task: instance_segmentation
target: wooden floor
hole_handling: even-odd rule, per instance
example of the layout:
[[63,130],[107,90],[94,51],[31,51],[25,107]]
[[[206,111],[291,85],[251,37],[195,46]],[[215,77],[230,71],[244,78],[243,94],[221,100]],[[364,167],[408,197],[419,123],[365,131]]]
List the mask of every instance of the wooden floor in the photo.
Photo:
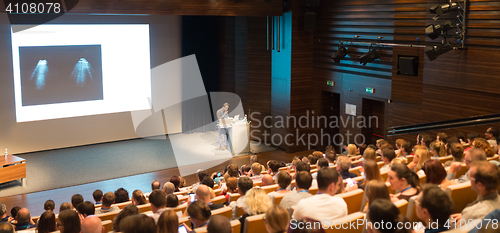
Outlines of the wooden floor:
[[[114,191],[122,186],[129,192],[129,196],[134,190],[138,189],[144,192],[151,192],[151,182],[158,179],[162,185],[169,180],[174,175],[179,175],[179,170],[175,168],[148,173],[98,182],[80,185],[57,189],[33,193],[12,196],[0,198],[0,203],[7,205],[8,215],[10,215],[10,211],[14,206],[18,206],[29,209],[32,216],[40,216],[44,211],[43,206],[45,201],[51,199],[56,203],[56,208],[55,213],[58,213],[59,205],[64,202],[71,202],[71,196],[75,194],[81,194],[84,198],[84,200],[93,202],[92,194],[95,189],[100,189],[104,192]],[[259,163],[265,164],[272,159],[289,163],[295,155],[302,157],[308,155],[313,151],[306,151],[289,154],[277,149],[276,151],[266,152],[258,154]],[[210,168],[206,170],[209,175],[217,171],[222,172],[228,164],[235,164],[239,166],[249,163],[249,156],[242,156],[227,161],[215,167]],[[188,185],[195,183],[197,180],[194,174],[184,177]],[[126,168],[112,167],[112,164],[109,169],[124,169]],[[52,181],[57,183],[57,180]]]

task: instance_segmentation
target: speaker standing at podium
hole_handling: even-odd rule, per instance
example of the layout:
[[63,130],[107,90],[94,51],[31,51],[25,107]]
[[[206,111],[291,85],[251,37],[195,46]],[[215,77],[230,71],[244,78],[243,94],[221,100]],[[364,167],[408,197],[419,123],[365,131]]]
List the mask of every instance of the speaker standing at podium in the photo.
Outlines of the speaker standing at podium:
[[230,126],[230,124],[221,124],[221,119],[227,119],[229,118],[228,113],[229,104],[228,103],[224,103],[223,107],[217,111],[217,118],[218,116],[217,125],[219,133],[219,148],[222,149],[226,149],[228,146],[228,139],[227,141],[228,135],[228,129]]

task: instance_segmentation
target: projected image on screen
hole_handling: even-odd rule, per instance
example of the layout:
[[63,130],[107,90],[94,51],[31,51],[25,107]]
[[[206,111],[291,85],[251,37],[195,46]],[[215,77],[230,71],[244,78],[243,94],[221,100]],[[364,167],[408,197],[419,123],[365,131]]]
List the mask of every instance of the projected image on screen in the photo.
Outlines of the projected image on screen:
[[103,94],[101,50],[101,45],[76,45],[74,46],[41,46],[35,47],[31,46],[19,47],[19,51],[21,74],[22,102],[22,106],[73,102],[95,100],[103,100]]

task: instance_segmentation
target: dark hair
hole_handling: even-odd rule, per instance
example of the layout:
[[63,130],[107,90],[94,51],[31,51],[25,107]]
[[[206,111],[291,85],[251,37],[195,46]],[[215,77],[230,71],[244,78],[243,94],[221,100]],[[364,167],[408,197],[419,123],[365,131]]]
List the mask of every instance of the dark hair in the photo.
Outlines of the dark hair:
[[136,200],[137,201],[137,205],[142,205],[147,203],[146,200],[146,199],[141,190],[134,190],[132,194],[132,199]]
[[366,144],[362,144],[358,146],[360,154],[361,155],[363,155],[364,151],[366,150],[367,146]]
[[[230,220],[226,217],[221,215],[214,215],[210,217],[210,220],[207,225],[207,232],[210,233],[231,233],[232,231]],[[238,232],[233,232],[236,233]]]
[[47,233],[56,231],[56,222],[55,213],[54,215],[53,211],[45,211],[40,217],[37,223],[37,225],[36,230],[40,233]]
[[123,219],[120,223],[119,227],[122,233],[156,233],[156,228],[155,221],[151,217],[141,214],[135,214],[137,215],[128,216]]
[[[480,135],[477,133],[471,133],[467,134],[467,139],[471,141],[471,142],[474,141],[475,138],[480,138]],[[471,146],[473,145],[468,145]]]
[[396,156],[395,151],[393,149],[386,147],[382,147],[381,150],[383,157],[385,157],[390,161],[392,161]]
[[[371,223],[376,225],[372,225],[372,228],[374,228],[378,225],[375,223],[382,223],[386,224],[391,223],[392,227],[378,227],[377,229],[382,233],[396,233],[411,232],[413,229],[404,229],[406,225],[413,225],[411,224],[404,224],[407,222],[404,218],[400,213],[399,209],[389,200],[383,199],[378,199],[370,202],[368,213],[368,218]],[[394,226],[402,226],[402,230],[398,227]],[[399,222],[403,222],[404,223],[398,225]]]
[[309,163],[312,165],[316,164],[318,160],[318,157],[315,156],[311,154],[308,156]]
[[280,171],[277,176],[278,187],[282,189],[288,187],[290,185],[292,178],[288,172],[284,171]]
[[174,184],[175,188],[174,192],[179,192],[180,179],[181,178],[177,176],[175,175],[170,178],[170,182]]
[[460,139],[465,142],[466,140],[466,139],[465,135],[461,132],[458,132],[454,135],[459,141]]
[[79,213],[83,215],[87,215],[87,216],[96,214],[95,213],[95,207],[93,203],[89,201],[85,201],[85,202],[80,203],[76,208],[78,212]]
[[11,216],[16,219],[17,217],[17,215],[18,211],[22,208],[19,206],[15,206],[11,209],[10,213],[11,211]]
[[214,182],[209,176],[205,176],[201,182],[201,184],[203,184],[213,189],[214,187]]
[[93,198],[95,202],[100,202],[103,197],[103,193],[102,190],[98,189],[94,191],[92,195],[93,195]]
[[440,161],[435,159],[430,159],[423,163],[422,169],[426,175],[426,183],[437,184],[435,185],[440,185],[444,179],[446,179],[447,174],[446,171]]
[[227,169],[227,175],[228,173],[230,177],[237,177],[239,176],[238,167],[238,166],[234,164],[230,164],[226,167]]
[[446,133],[440,132],[442,133],[437,133],[437,136],[439,136],[439,140],[443,142],[445,144],[447,143],[448,135]]
[[476,161],[470,166],[472,167],[476,167],[476,169],[475,174],[472,174],[474,179],[475,179],[476,184],[478,182],[482,183],[486,190],[489,191],[496,190],[500,182],[500,171],[499,167],[492,163],[485,161]]
[[102,206],[106,207],[110,207],[111,205],[115,203],[116,196],[115,195],[113,192],[108,192],[104,194],[102,202]]
[[174,194],[170,194],[166,196],[166,207],[173,208],[178,206],[179,205],[179,201],[177,195]]
[[439,226],[443,226],[446,223],[453,211],[453,205],[451,197],[443,190],[437,186],[431,184],[427,184],[423,186],[422,197],[420,201],[420,207],[427,209],[430,214],[433,221],[440,223]]
[[298,188],[307,190],[311,187],[312,181],[312,177],[310,173],[306,171],[303,171],[296,173],[296,184]]
[[160,183],[158,180],[154,180],[151,184],[151,190],[153,190],[160,189],[161,184]]
[[204,171],[199,171],[197,174],[197,176],[200,182],[202,181],[204,177],[208,176],[208,174]]
[[329,163],[327,159],[323,158],[320,158],[318,161],[318,167],[329,167]]
[[161,208],[166,206],[166,196],[164,192],[160,190],[154,190],[149,196],[149,202],[153,205],[158,208]]
[[44,204],[44,210],[48,210],[53,211],[55,208],[55,202],[52,200],[47,200]]
[[280,165],[278,161],[276,160],[271,160],[268,163],[268,167],[273,171],[271,172],[275,173],[279,171]]
[[422,140],[424,144],[425,142],[425,146],[428,147],[429,147],[429,146],[432,141],[432,139],[430,135],[423,133],[425,134],[421,134],[421,142]]
[[77,205],[85,201],[84,200],[84,199],[82,195],[78,194],[74,194],[71,199],[71,204],[74,205],[72,206],[76,208]]
[[301,161],[297,161],[295,164],[295,168],[296,172],[303,171],[308,171],[309,173],[310,169],[310,165]]
[[128,191],[123,188],[118,188],[114,193],[116,197],[115,202],[116,203],[121,203],[129,201],[129,196]]
[[238,179],[238,181],[237,185],[239,190],[244,194],[253,187],[253,180],[248,177],[243,176]]
[[208,206],[204,201],[200,200],[196,200],[188,206],[187,211],[187,212],[191,219],[197,219],[202,221],[206,221],[210,218],[211,214],[210,208]]
[[397,177],[400,179],[405,178],[408,183],[409,184],[414,188],[418,188],[420,185],[420,181],[418,176],[415,172],[410,170],[405,164],[393,164],[391,168],[391,170],[395,172]]
[[490,129],[489,133],[491,133],[494,138],[497,139],[498,139],[498,138],[500,135],[500,130],[498,128],[494,127],[490,127],[489,129]]
[[401,146],[401,148],[404,148],[405,152],[410,153],[412,152],[411,142],[406,140],[405,139]]
[[336,169],[324,168],[322,168],[318,170],[317,178],[318,188],[320,190],[324,190],[328,188],[328,186],[332,184],[332,183],[337,184],[339,180],[339,174]]
[[242,172],[249,172],[251,168],[251,165],[245,165],[241,168]]
[[129,216],[139,214],[139,212],[138,207],[132,204],[126,206],[117,214],[113,220],[113,224],[112,228],[114,232],[120,232],[120,224],[123,219]]
[[65,210],[61,212],[60,212],[58,216],[59,221],[61,222],[64,228],[64,232],[60,232],[63,233],[80,233],[81,229],[81,226],[80,219],[76,211],[70,210]]

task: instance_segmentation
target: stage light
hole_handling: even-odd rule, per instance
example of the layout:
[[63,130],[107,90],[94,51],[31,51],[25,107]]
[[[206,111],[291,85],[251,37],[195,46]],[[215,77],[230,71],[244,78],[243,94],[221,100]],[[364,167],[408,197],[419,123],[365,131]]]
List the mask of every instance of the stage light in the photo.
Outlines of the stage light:
[[442,5],[436,5],[432,7],[429,9],[430,13],[435,14],[437,15],[432,19],[436,20],[441,15],[447,13],[451,11],[457,10],[459,8],[459,4],[455,2],[453,3],[446,4]]
[[432,24],[428,26],[427,27],[425,31],[428,37],[434,40],[435,39],[439,37],[442,33],[443,32],[445,32],[451,29],[452,27],[452,22],[450,21],[448,21],[444,24],[440,25],[436,25]]
[[82,87],[86,84],[85,83],[88,78],[93,79],[92,70],[91,66],[88,61],[84,58],[80,58],[76,65],[75,66],[71,75],[76,82],[78,86]]
[[340,63],[340,59],[341,61],[347,54],[347,49],[345,47],[341,46],[339,46],[339,48],[336,52],[332,57],[332,59],[333,59],[335,63]]
[[41,89],[43,89],[45,85],[46,75],[48,73],[47,60],[39,60],[36,67],[35,68],[31,75],[30,80],[36,79],[35,80],[36,88],[40,90]]
[[371,62],[380,57],[380,55],[376,49],[371,49],[369,52],[359,57],[359,60],[360,64],[366,65],[369,62]]
[[426,54],[430,61],[437,59],[437,57],[451,50],[453,50],[453,46],[451,43],[447,42],[446,43],[434,47],[430,50],[426,51]]

